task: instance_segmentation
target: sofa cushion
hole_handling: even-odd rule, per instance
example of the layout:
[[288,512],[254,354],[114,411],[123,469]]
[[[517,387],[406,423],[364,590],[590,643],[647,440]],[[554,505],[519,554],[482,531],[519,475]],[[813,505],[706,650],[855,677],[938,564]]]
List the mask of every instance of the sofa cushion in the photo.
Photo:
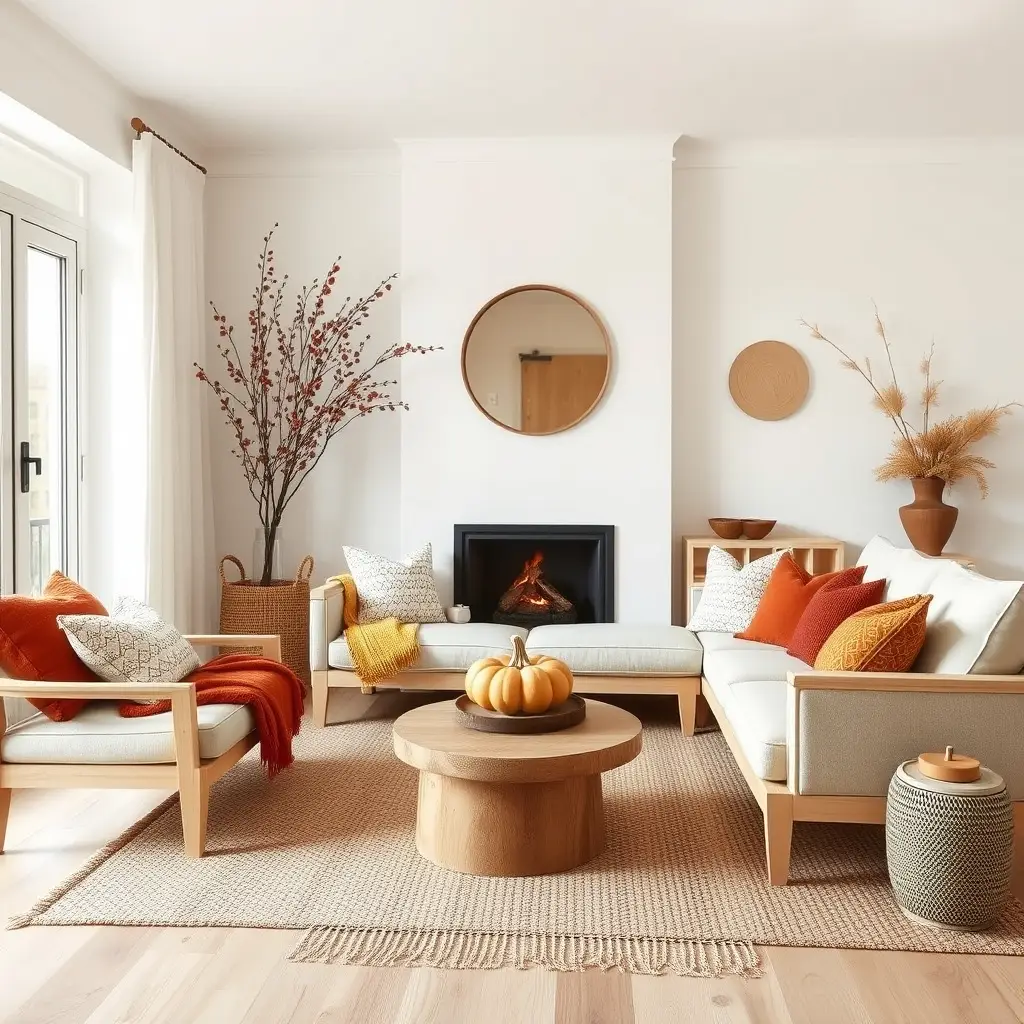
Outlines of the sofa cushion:
[[911,548],[897,547],[884,537],[874,536],[864,548],[856,565],[865,567],[864,581],[885,580],[886,584],[882,600],[889,602],[916,595],[930,592],[938,575],[950,564],[948,560],[924,555]]
[[743,753],[758,777],[766,780],[784,782],[787,776],[786,715],[788,682],[779,679],[761,680],[749,680],[732,684],[724,673],[718,673],[713,677],[705,677],[704,685],[710,689],[721,706],[738,740]]
[[[424,623],[419,626],[417,636],[420,647],[420,659],[406,671],[427,672],[465,671],[475,660],[511,652],[510,637],[514,634],[526,639],[528,631],[522,628],[491,623],[476,623],[458,624],[446,623]],[[346,639],[343,635],[330,644],[328,650],[328,664],[334,669],[355,670]]]
[[731,649],[736,650],[752,650],[757,649],[777,651],[783,649],[778,646],[754,641],[747,641],[732,633],[709,631],[703,631],[696,634],[705,652]]
[[933,598],[928,610],[926,640],[914,670],[935,673],[1018,674],[1024,667],[1024,585],[1019,581],[993,580],[949,561],[930,588]]
[[[81,764],[150,764],[174,762],[174,738],[171,712],[136,718],[122,718],[118,712],[118,701],[92,701],[70,721],[54,722],[41,715],[36,715],[9,728],[0,743],[0,760],[11,763],[39,764],[46,763]],[[229,704],[198,705],[199,752],[202,759],[217,757],[255,729],[255,717],[248,706]]]
[[790,655],[782,648],[742,641],[748,646],[743,648],[724,648],[716,650],[704,650],[703,674],[705,678],[716,680],[721,679],[730,685],[755,680],[773,680],[786,681],[790,672],[807,672],[809,667],[806,663]]
[[544,653],[564,661],[576,675],[697,676],[701,675],[702,647],[695,635],[681,626],[667,625],[636,625],[617,623],[587,623],[571,625],[549,625],[536,627],[530,631],[525,645],[531,654]]

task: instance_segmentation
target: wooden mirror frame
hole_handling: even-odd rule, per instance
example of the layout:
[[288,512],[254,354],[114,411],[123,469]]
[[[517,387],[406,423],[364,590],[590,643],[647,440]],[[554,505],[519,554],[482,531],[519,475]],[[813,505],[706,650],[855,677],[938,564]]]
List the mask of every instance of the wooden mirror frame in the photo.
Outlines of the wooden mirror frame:
[[[578,295],[566,289],[546,284],[525,284],[510,288],[494,296],[483,305],[474,316],[464,335],[461,352],[461,370],[465,388],[474,405],[490,421],[510,432],[529,437],[547,436],[571,429],[589,417],[600,404],[608,388],[612,367],[612,349],[610,335],[601,318],[593,307]],[[472,389],[468,378],[467,363],[468,346],[476,325],[489,309],[508,296],[527,291],[547,291],[561,295],[571,300],[586,310],[599,330],[604,344],[606,357],[606,374],[600,390],[588,409],[571,422],[554,430],[532,432],[511,426],[496,418],[479,402]]]

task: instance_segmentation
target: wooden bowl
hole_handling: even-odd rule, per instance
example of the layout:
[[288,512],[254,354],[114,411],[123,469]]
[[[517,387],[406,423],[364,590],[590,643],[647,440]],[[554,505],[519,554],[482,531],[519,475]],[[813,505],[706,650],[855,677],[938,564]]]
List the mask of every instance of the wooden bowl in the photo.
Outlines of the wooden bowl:
[[716,535],[724,539],[738,539],[741,535],[743,531],[743,521],[738,519],[722,518],[709,518],[708,523]]
[[776,525],[777,520],[749,519],[744,519],[742,522],[743,535],[748,539],[757,540],[763,539],[769,535]]

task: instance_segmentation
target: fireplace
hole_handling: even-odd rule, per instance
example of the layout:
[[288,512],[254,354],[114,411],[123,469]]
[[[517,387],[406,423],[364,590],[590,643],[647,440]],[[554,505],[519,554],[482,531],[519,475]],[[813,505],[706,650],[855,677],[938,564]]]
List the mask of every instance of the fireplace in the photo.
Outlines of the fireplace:
[[470,606],[473,621],[493,621],[528,627],[550,623],[614,621],[614,527],[602,525],[457,524],[454,528],[454,602]]

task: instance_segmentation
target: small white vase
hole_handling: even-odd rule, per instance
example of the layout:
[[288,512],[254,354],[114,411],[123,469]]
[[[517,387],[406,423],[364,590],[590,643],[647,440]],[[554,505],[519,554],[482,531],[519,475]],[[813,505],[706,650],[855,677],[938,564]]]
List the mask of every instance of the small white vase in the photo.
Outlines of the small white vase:
[[471,617],[470,608],[468,605],[461,604],[450,607],[446,609],[446,617],[450,623],[464,624],[470,622]]
[[[262,579],[266,554],[266,540],[269,530],[261,526],[256,528],[253,542],[252,579],[258,582]],[[281,544],[281,532],[280,528],[276,531],[271,556],[271,579],[282,579]]]

